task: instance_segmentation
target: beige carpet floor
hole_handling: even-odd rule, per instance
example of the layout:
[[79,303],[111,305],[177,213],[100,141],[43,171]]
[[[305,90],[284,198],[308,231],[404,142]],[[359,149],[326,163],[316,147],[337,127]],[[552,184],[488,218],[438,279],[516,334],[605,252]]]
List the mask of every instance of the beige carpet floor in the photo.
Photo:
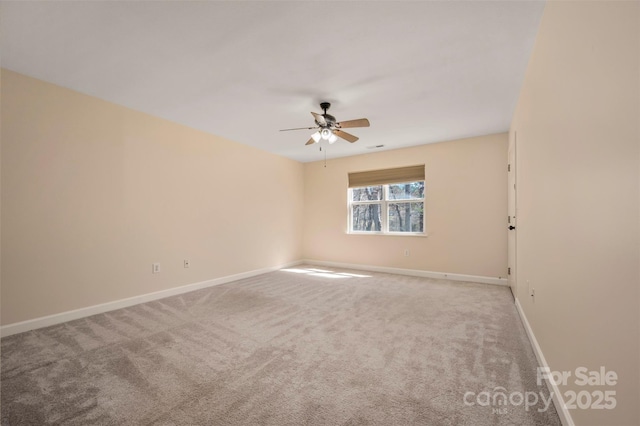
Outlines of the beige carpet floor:
[[[473,425],[560,425],[553,403],[545,411],[543,401],[529,408],[517,403],[526,392],[549,396],[545,388],[536,384],[536,361],[507,287],[306,266],[284,270],[3,338],[1,344],[1,401],[2,425]],[[498,391],[517,396],[505,405],[485,403]]]

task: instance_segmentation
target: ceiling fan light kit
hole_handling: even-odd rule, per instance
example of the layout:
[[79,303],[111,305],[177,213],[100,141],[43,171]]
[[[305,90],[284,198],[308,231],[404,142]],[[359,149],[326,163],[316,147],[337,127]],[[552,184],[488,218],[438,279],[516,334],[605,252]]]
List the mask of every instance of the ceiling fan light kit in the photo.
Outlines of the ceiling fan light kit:
[[356,142],[359,138],[341,130],[343,128],[368,127],[370,126],[368,119],[364,118],[339,122],[336,121],[335,117],[326,112],[330,107],[330,103],[323,101],[320,105],[324,112],[323,114],[311,112],[316,125],[316,127],[283,129],[280,131],[301,130],[312,130],[317,129],[317,131],[311,135],[311,138],[307,141],[306,145],[317,143],[323,140],[332,145],[339,137],[351,143]]

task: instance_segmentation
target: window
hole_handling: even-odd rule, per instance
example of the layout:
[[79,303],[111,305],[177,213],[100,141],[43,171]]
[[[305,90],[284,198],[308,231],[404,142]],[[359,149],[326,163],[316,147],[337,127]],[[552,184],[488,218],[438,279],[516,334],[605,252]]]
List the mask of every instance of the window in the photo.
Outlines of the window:
[[[354,173],[349,173],[349,232],[356,233],[401,234],[424,234],[424,201],[425,195],[424,166],[413,166],[403,168]],[[409,178],[416,179],[402,181]]]

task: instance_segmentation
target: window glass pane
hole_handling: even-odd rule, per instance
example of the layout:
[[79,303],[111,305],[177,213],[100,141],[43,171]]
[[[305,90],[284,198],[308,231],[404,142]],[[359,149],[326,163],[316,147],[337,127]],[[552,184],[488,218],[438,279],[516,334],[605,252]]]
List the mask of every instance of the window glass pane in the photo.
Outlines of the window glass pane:
[[352,206],[352,231],[374,232],[375,231],[379,232],[382,229],[381,222],[382,204],[357,204]]
[[379,186],[374,186],[358,188],[352,188],[352,201],[367,201],[382,200],[382,185],[377,185]]
[[389,232],[423,232],[424,214],[424,202],[405,202],[403,203],[389,203]]
[[424,199],[424,181],[419,181],[417,182],[413,182],[397,184],[389,184],[389,200],[414,199]]

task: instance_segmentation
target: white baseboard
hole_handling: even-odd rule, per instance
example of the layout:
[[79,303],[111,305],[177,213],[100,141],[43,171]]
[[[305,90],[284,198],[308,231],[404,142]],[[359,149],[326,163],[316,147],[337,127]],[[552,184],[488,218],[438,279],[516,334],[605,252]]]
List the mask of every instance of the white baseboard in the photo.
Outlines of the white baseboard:
[[226,283],[259,275],[288,267],[299,265],[301,261],[296,261],[282,265],[255,270],[213,279],[141,295],[60,313],[37,318],[7,325],[0,327],[0,336],[4,337],[61,323],[94,315],[164,298]]
[[102,313],[172,296],[259,275],[283,268],[294,266],[303,263],[360,270],[433,278],[437,278],[508,286],[507,279],[479,276],[436,272],[386,267],[311,260],[304,260],[267,268],[260,269],[181,286],[128,298],[82,308],[6,325],[0,327],[0,336],[4,337]]
[[422,277],[444,279],[497,285],[508,286],[508,279],[491,277],[460,274],[437,272],[409,269],[356,264],[352,264],[306,259],[302,263],[313,265],[335,267],[358,270],[370,271]]
[[[563,397],[558,387],[553,381],[545,380],[548,390],[553,394],[553,401],[561,421],[564,426],[574,426],[575,424],[568,409],[567,409],[563,399]],[[518,299],[516,299],[515,304],[520,317],[526,331],[531,344],[534,350],[534,353],[538,361],[539,366],[545,368],[550,368],[544,356],[520,303]]]

